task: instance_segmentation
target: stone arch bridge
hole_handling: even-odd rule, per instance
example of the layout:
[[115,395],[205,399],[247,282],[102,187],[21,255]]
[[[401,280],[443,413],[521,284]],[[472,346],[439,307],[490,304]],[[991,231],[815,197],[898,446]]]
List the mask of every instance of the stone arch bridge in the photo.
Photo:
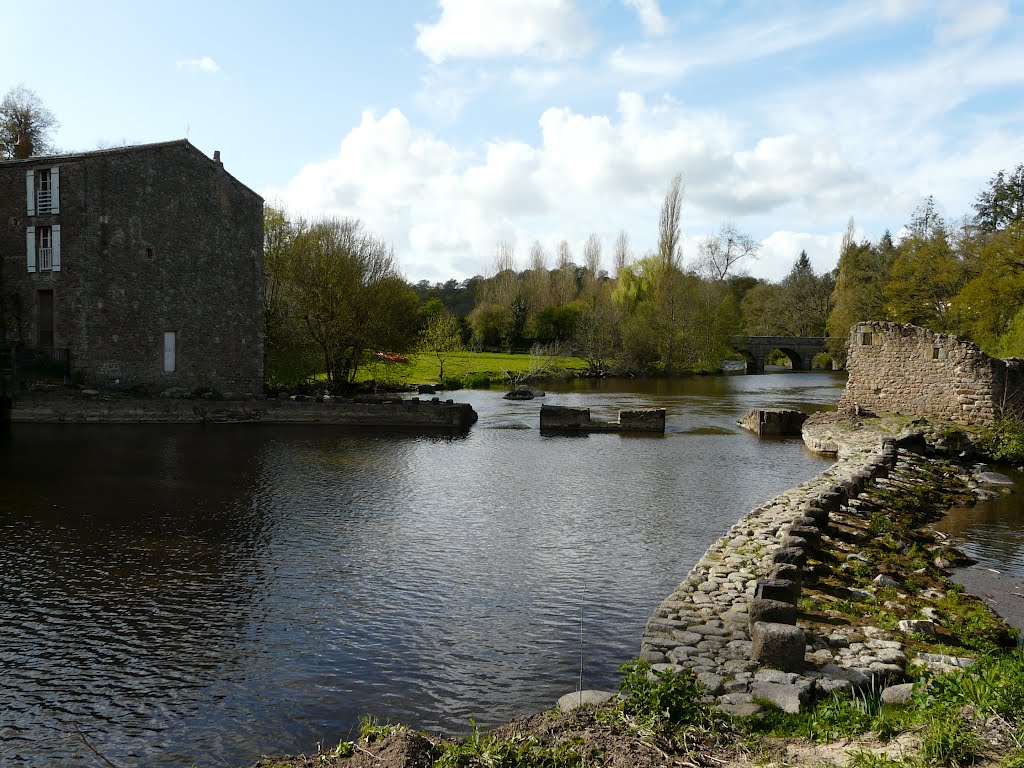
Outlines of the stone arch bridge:
[[826,350],[826,337],[737,336],[733,336],[731,340],[733,347],[747,357],[746,370],[747,374],[764,373],[766,357],[773,351],[777,349],[787,356],[791,362],[793,371],[811,371],[814,356]]

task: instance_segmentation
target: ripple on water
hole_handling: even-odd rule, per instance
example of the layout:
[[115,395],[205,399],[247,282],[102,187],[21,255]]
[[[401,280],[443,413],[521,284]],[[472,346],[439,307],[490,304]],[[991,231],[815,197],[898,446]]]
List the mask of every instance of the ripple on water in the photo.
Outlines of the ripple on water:
[[612,686],[618,664],[635,654],[643,625],[654,606],[673,589],[712,540],[755,504],[821,470],[827,463],[804,452],[798,441],[764,442],[734,430],[736,414],[774,402],[796,380],[813,408],[835,400],[837,379],[828,375],[704,378],[621,391],[603,381],[596,392],[550,391],[544,403],[593,405],[595,418],[614,418],[618,408],[666,406],[675,439],[627,439],[620,435],[542,436],[536,428],[540,402],[508,404],[496,392],[463,392],[482,418],[466,437],[356,432],[317,427],[255,428],[14,426],[0,444],[0,464],[11,471],[0,488],[0,674],[0,761],[18,765],[69,764],[81,745],[64,738],[76,722],[114,763],[159,766],[244,764],[262,753],[298,752],[351,733],[362,714],[447,731],[466,729],[471,716],[484,726],[545,706],[577,684],[583,612],[585,685]]

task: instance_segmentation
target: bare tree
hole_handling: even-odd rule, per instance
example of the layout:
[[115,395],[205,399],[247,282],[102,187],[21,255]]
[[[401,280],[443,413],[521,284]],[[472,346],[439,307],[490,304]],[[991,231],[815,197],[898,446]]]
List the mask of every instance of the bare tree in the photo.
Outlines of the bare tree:
[[513,243],[506,241],[499,241],[496,245],[495,250],[494,265],[495,273],[500,274],[506,271],[515,271],[516,265],[515,251]]
[[588,237],[584,246],[583,254],[585,267],[592,277],[596,277],[600,271],[602,256],[602,248],[600,239],[596,233],[591,233]]
[[665,196],[659,218],[659,237],[658,254],[663,266],[679,268],[682,257],[680,239],[681,208],[683,196],[683,186],[681,174],[677,174],[673,177]]
[[532,317],[549,306],[551,301],[551,279],[548,269],[547,256],[540,241],[534,241],[530,251],[530,258],[529,271],[524,288],[529,307],[529,312]]
[[756,258],[760,245],[752,236],[739,230],[731,221],[722,225],[717,234],[706,236],[699,246],[698,269],[712,280],[725,280],[732,269],[743,260],[749,258]]
[[844,233],[840,250],[840,256],[856,244],[856,227],[854,217],[851,216],[848,221],[847,227]]
[[51,153],[55,151],[51,138],[52,132],[58,127],[59,123],[51,111],[45,107],[37,94],[21,84],[7,92],[0,104],[0,159],[15,157],[26,157]]
[[556,255],[556,271],[554,283],[555,298],[558,305],[562,306],[573,300],[575,296],[575,269],[572,259],[572,254],[568,241],[563,239],[557,246]]
[[530,254],[530,270],[535,271],[547,271],[547,256],[542,245],[539,240],[535,240],[531,247]]
[[613,258],[616,278],[623,272],[621,271],[631,262],[631,254],[628,234],[625,230],[621,230],[617,236],[615,246]]

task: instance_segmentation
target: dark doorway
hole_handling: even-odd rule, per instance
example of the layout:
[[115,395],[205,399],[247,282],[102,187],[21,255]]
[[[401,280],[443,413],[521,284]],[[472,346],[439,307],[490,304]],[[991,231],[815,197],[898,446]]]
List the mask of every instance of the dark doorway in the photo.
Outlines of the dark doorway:
[[52,290],[39,290],[38,295],[38,346],[46,348],[54,348],[54,299]]

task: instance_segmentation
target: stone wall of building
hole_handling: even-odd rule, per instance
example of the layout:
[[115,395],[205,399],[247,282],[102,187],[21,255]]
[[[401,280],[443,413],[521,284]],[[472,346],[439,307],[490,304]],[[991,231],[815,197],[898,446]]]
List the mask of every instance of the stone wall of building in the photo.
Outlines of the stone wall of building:
[[938,334],[921,327],[885,322],[861,322],[852,329],[848,344],[847,368],[849,376],[846,388],[839,402],[839,411],[851,413],[861,411],[933,417],[969,425],[990,425],[1001,413],[1021,407],[1024,402],[1024,361],[991,359],[975,345],[947,334]]
[[[86,382],[107,387],[138,388],[156,393],[171,388],[209,388],[241,395],[262,392],[263,322],[262,199],[227,173],[219,160],[207,157],[186,141],[0,163],[0,332],[8,341],[40,346],[40,295],[53,292],[53,347],[71,349],[73,368],[82,372]],[[60,225],[61,270],[29,272],[26,268],[26,227]],[[26,210],[26,170],[59,167],[59,214],[28,216]],[[165,371],[165,337],[174,333],[174,371]]]

